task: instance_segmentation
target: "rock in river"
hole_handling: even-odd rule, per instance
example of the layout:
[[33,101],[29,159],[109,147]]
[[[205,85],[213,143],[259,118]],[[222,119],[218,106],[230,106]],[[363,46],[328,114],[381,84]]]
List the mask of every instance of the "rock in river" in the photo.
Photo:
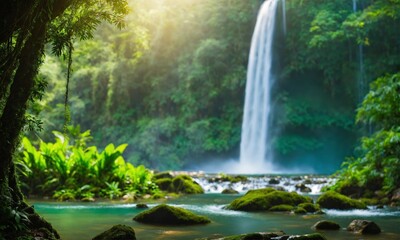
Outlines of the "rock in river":
[[162,204],[148,210],[141,212],[132,219],[138,222],[157,225],[185,225],[206,224],[211,222],[207,217],[197,215],[189,211],[182,208],[170,206],[165,204]]
[[349,225],[347,228],[348,231],[351,231],[356,233],[365,234],[379,234],[381,231],[380,227],[374,222],[366,220],[353,220]]
[[91,240],[136,240],[135,232],[134,231],[131,227],[124,225],[115,225],[110,229],[98,235]]

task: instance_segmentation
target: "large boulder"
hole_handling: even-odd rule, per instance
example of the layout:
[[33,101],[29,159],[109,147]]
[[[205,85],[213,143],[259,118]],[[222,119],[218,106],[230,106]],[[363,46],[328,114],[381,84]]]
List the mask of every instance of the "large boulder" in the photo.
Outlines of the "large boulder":
[[172,180],[173,191],[178,193],[191,194],[200,194],[204,193],[204,191],[201,186],[190,177],[191,176],[185,175],[179,175]]
[[319,221],[311,227],[313,228],[311,229],[320,230],[338,230],[340,229],[340,225],[335,222],[332,221],[322,220],[320,221]]
[[355,200],[345,196],[333,191],[328,191],[321,195],[317,200],[317,204],[319,204],[322,208],[333,209],[343,210],[356,209],[366,209],[367,207],[365,204],[357,200]]
[[312,203],[302,203],[297,206],[304,209],[309,213],[314,213],[320,211],[320,210],[319,206],[316,205]]
[[365,234],[379,234],[381,231],[380,227],[374,222],[366,220],[353,220],[349,225],[347,228],[348,231],[351,231],[356,233]]
[[182,208],[177,207],[173,207],[165,204],[162,204],[148,210],[141,212],[132,219],[138,222],[157,225],[185,225],[206,224],[212,222],[207,218],[203,216],[196,215],[189,211]]
[[265,188],[263,189],[251,190],[247,192],[244,196],[238,198],[231,202],[226,208],[231,210],[248,211],[265,211],[275,206],[284,204],[287,205],[296,206],[302,203],[312,202],[312,199],[308,197],[302,196],[294,192],[289,192],[279,191],[272,188]]
[[135,232],[134,231],[131,227],[124,225],[115,225],[110,229],[98,235],[91,240],[136,240]]

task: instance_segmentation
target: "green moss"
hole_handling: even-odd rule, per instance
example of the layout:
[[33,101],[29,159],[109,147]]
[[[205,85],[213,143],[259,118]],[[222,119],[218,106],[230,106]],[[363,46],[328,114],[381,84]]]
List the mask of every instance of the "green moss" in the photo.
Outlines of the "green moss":
[[211,222],[207,217],[201,216],[196,215],[189,211],[182,208],[175,207],[169,206],[165,204],[161,204],[151,209],[142,212],[133,218],[133,220],[143,223],[153,224],[158,225],[185,225],[202,224],[206,224]]
[[317,201],[317,202],[322,208],[333,209],[345,210],[352,209],[366,209],[366,205],[363,203],[359,201],[350,198],[333,191],[328,191],[320,196]]
[[289,212],[293,210],[295,208],[293,207],[294,206],[283,204],[275,206],[274,206],[269,209],[269,211],[282,212]]
[[298,215],[305,214],[308,212],[303,208],[301,207],[297,207],[294,211],[295,214],[300,214]]
[[359,200],[366,205],[378,205],[379,203],[379,199],[373,198],[363,198]]
[[154,194],[150,197],[155,200],[164,198],[166,197],[166,193],[164,192],[158,192]]
[[172,179],[168,178],[162,178],[155,180],[155,184],[159,187],[160,190],[165,191],[170,191],[172,188]]
[[166,179],[164,178],[172,179],[173,177],[173,176],[171,172],[165,171],[166,172],[161,172],[154,174],[152,180],[153,178],[153,181],[160,179]]
[[316,212],[320,210],[319,206],[316,205],[312,203],[302,203],[297,206],[300,207],[306,210],[308,213],[312,213]]
[[227,209],[235,210],[248,211],[257,211],[268,210],[273,207],[279,205],[285,204],[286,205],[296,206],[301,203],[312,202],[312,199],[308,197],[302,196],[294,192],[288,192],[280,191],[270,188],[266,188],[264,189],[252,190],[247,193],[243,196],[237,199],[236,199],[227,206]]
[[238,194],[239,192],[233,189],[229,188],[227,189],[225,189],[220,193],[225,194]]
[[93,240],[123,240],[121,239],[128,240],[136,240],[135,232],[134,231],[131,227],[124,225],[115,225],[110,229],[100,234],[93,238]]
[[204,193],[204,191],[200,185],[193,180],[190,176],[184,175],[179,175],[172,180],[173,191],[178,193],[193,194],[199,194]]

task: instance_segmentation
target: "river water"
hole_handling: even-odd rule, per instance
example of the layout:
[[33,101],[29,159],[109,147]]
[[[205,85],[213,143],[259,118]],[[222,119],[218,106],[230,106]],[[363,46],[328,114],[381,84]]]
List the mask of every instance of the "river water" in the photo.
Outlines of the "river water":
[[[139,240],[168,239],[174,240],[193,239],[211,236],[215,234],[221,234],[225,236],[253,232],[277,231],[282,230],[288,234],[303,234],[315,232],[310,228],[316,222],[323,219],[332,220],[340,224],[343,229],[338,231],[327,231],[322,233],[329,239],[358,240],[371,240],[375,239],[400,240],[400,209],[391,208],[347,211],[341,211],[327,210],[325,215],[294,215],[286,213],[257,212],[253,213],[225,210],[225,206],[240,195],[226,195],[218,193],[213,186],[208,188],[216,191],[209,190],[206,194],[196,195],[189,195],[174,199],[163,200],[164,202],[174,206],[178,206],[208,217],[212,220],[211,224],[196,226],[155,226],[138,223],[131,219],[144,209],[137,209],[135,203],[113,202],[98,202],[92,203],[31,201],[37,211],[57,228],[63,240],[87,240],[117,224],[124,224],[133,227]],[[362,219],[375,221],[381,228],[383,232],[376,236],[363,236],[347,232],[345,228],[353,219]],[[160,203],[148,202],[150,208]],[[311,193],[314,198],[319,194]],[[244,188],[252,187],[248,185]]]

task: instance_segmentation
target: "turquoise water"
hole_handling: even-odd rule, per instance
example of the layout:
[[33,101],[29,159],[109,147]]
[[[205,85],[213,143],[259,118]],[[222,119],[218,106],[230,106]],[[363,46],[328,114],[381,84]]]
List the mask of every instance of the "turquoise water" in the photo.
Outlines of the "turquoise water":
[[[374,220],[382,228],[383,233],[377,236],[362,236],[350,233],[344,230],[322,233],[329,239],[336,239],[353,240],[357,239],[370,240],[376,239],[395,240],[400,240],[400,209],[342,211],[327,211],[326,215],[319,216],[309,215],[299,216],[281,213],[250,213],[226,210],[222,208],[238,195],[205,194],[187,196],[176,199],[166,200],[166,203],[184,208],[208,217],[212,220],[211,224],[206,225],[182,227],[156,226],[141,224],[131,220],[134,216],[144,210],[135,208],[136,204],[131,204],[119,202],[81,203],[47,202],[31,201],[37,211],[57,228],[63,240],[87,240],[117,224],[125,224],[133,227],[139,240],[166,239],[176,240],[191,239],[210,236],[214,234],[230,235],[250,232],[271,231],[282,230],[288,234],[301,234],[312,233],[311,226],[316,222],[323,219],[334,220],[344,228],[354,219]],[[150,207],[154,206],[159,203],[148,203]]]

